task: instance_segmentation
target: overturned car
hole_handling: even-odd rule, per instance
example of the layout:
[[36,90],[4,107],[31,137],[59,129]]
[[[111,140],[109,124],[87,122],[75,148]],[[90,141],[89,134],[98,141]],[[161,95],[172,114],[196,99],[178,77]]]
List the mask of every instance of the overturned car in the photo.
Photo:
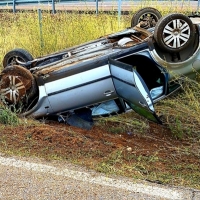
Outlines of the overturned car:
[[21,113],[25,116],[32,116],[36,118],[51,115],[60,115],[73,112],[83,108],[91,109],[91,115],[96,116],[102,114],[122,113],[132,109],[150,120],[158,123],[162,123],[154,109],[154,104],[179,89],[180,85],[177,80],[177,76],[188,77],[195,80],[197,74],[200,70],[200,45],[199,41],[200,31],[200,26],[191,18],[182,14],[174,13],[162,17],[154,26],[143,27],[144,21],[135,26],[116,33],[105,36],[93,41],[57,52],[40,58],[33,59],[30,53],[23,49],[15,49],[7,53],[4,58],[3,63],[4,68],[0,75],[0,91],[1,101],[7,105],[21,108]]

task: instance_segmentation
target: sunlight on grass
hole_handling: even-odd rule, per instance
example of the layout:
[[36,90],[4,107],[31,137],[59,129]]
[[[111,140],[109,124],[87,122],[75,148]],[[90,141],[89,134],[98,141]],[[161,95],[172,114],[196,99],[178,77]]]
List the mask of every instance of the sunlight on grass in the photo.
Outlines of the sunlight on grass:
[[200,115],[199,117],[200,109],[200,83],[189,79],[185,79],[183,86],[182,84],[182,89],[177,95],[172,98],[169,97],[169,98],[165,100],[160,102],[158,106],[156,107],[157,111],[158,111],[163,114],[165,119],[165,123],[169,126],[172,132],[177,138],[181,138],[187,135],[187,136],[200,135]]
[[[109,15],[103,14],[98,16],[94,15],[86,14],[79,15],[74,13],[75,14],[60,13],[53,15],[49,13],[44,13],[42,17],[41,26],[41,30],[39,25],[38,14],[37,12],[33,13],[20,13],[14,14],[8,13],[4,13],[0,22],[0,60],[2,60],[3,56],[10,50],[14,48],[22,48],[26,49],[35,57],[41,56],[50,53],[91,40],[95,39],[102,36],[122,29],[126,26],[124,21],[121,22],[119,27],[116,15]],[[42,33],[40,36],[40,29]]]

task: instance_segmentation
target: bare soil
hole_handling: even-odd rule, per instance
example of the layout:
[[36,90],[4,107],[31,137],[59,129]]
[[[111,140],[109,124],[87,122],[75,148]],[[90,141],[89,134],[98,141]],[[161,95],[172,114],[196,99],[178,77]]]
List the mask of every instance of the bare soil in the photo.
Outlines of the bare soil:
[[0,140],[1,151],[5,153],[13,152],[25,156],[38,156],[48,159],[67,159],[74,163],[83,165],[92,169],[109,174],[115,174],[148,180],[153,182],[187,186],[200,189],[200,174],[199,139],[191,138],[175,139],[168,127],[149,122],[149,129],[142,133],[121,131],[125,129],[116,129],[117,134],[112,132],[112,127],[120,126],[115,123],[96,123],[91,130],[85,130],[54,121],[50,120],[46,120],[39,123],[32,123],[26,126],[22,125],[14,127],[1,125]]

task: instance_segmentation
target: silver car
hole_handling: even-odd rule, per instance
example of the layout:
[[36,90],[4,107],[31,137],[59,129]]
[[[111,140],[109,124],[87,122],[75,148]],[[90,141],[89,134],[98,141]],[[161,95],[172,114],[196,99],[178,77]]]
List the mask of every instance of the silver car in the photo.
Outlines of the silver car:
[[32,116],[36,118],[51,115],[61,115],[70,116],[70,114],[82,109],[90,110],[91,116],[125,112],[132,109],[150,120],[158,123],[162,123],[154,109],[154,103],[164,98],[180,88],[177,77],[182,76],[195,79],[197,74],[200,70],[200,44],[199,46],[200,27],[198,23],[198,18],[185,16],[184,14],[173,13],[163,17],[157,22],[155,27],[144,27],[144,22],[138,21],[137,25],[119,32],[102,37],[96,40],[39,58],[33,59],[30,53],[23,49],[14,49],[6,54],[3,61],[4,69],[1,73],[0,78],[0,90],[1,100],[8,106],[13,106],[20,109],[21,113],[25,116]]

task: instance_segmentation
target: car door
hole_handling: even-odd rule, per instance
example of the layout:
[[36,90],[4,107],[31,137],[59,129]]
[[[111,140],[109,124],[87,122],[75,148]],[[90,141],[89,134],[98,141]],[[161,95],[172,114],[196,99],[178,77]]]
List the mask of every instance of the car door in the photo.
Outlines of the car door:
[[132,66],[118,61],[110,58],[109,61],[109,65],[112,78],[115,89],[119,97],[124,99],[124,100],[134,111],[150,120],[160,124],[162,123],[158,116],[156,114],[154,108],[153,101],[151,97],[150,93],[145,83],[141,77],[137,72],[138,71],[134,70]]
[[81,108],[103,102],[113,99],[116,99],[117,97],[111,76],[110,75],[109,65],[107,63],[106,65],[83,71],[75,71],[73,74],[71,70],[62,73],[58,73],[53,75],[45,79],[45,84],[44,84],[46,92],[48,96],[49,101],[54,113],[64,112],[66,111],[73,110]]

